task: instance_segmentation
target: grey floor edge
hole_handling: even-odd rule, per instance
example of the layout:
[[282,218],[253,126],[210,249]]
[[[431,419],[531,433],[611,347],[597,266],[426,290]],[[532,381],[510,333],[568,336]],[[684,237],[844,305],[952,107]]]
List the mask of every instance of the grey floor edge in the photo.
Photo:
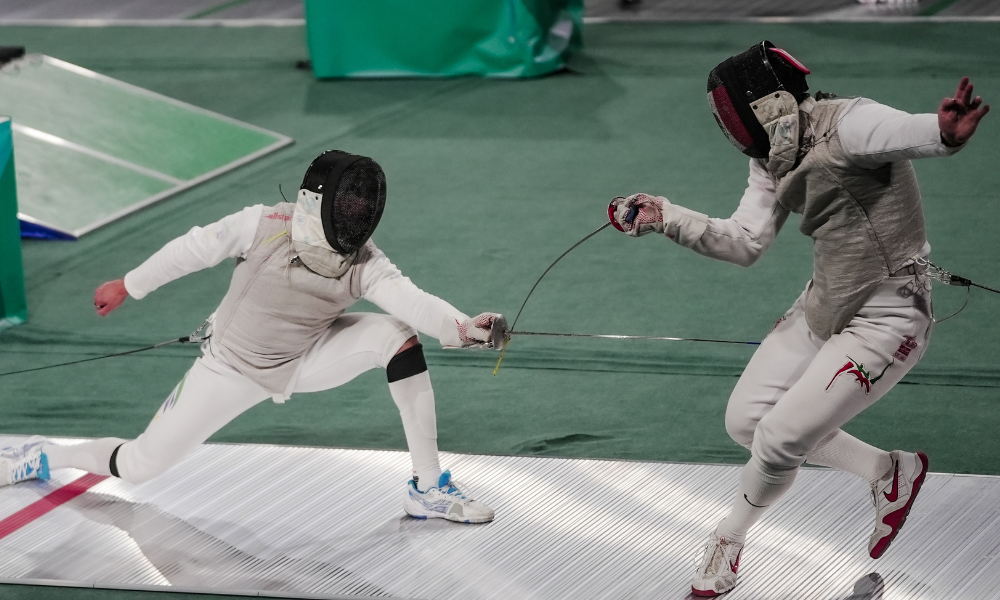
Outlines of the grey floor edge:
[[[856,0],[660,0],[586,0],[585,15],[596,22],[613,21],[756,20],[787,17],[792,22],[811,22],[815,20],[881,20],[907,16],[960,18],[968,21],[1000,16],[1000,0],[886,0],[861,3]],[[164,25],[197,25],[201,24],[246,26],[259,25],[293,25],[305,23],[302,0],[244,0],[235,2],[222,0],[90,0],[83,2],[76,0],[6,0],[0,8],[0,24],[58,24],[74,26],[125,24],[141,26]]]
[[[75,498],[4,536],[3,521],[84,474],[71,469],[56,471],[49,482],[32,481],[0,489],[0,582],[291,598],[387,598],[410,599],[687,598],[694,560],[710,528],[726,514],[740,466],[580,459],[442,454],[442,461],[471,492],[496,510],[496,521],[481,526],[409,518],[401,509],[410,464],[405,452],[254,445],[207,444],[163,476],[136,486],[109,477]],[[804,469],[790,493],[753,530],[741,561],[740,584],[726,599],[937,599],[1000,598],[1000,477],[930,474],[900,536],[882,559],[873,562],[866,553],[874,517],[866,484],[853,476],[828,469]],[[5,435],[3,446],[23,438]]]

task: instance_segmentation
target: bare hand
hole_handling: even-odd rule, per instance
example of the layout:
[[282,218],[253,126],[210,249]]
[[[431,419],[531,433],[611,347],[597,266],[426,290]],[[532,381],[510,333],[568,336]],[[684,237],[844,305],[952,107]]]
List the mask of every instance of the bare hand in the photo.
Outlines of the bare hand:
[[100,316],[105,316],[120,306],[128,296],[128,292],[125,287],[123,279],[106,282],[98,287],[95,293],[94,304]]
[[955,147],[963,145],[972,137],[980,121],[990,111],[990,105],[985,105],[980,109],[982,98],[978,96],[972,99],[973,87],[968,77],[963,77],[956,91],[954,98],[945,98],[939,107],[938,114],[942,141],[948,146]]

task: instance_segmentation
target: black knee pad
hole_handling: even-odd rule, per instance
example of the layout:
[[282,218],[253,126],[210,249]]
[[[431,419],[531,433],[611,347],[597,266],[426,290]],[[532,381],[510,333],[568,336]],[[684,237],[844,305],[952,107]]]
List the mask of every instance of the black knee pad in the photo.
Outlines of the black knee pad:
[[391,383],[408,378],[428,370],[422,350],[422,344],[418,343],[416,345],[397,354],[391,359],[386,367],[386,373],[389,384]]
[[119,444],[114,450],[111,455],[109,462],[109,469],[111,473],[114,477],[121,478],[117,466],[117,455],[120,449],[123,444]]

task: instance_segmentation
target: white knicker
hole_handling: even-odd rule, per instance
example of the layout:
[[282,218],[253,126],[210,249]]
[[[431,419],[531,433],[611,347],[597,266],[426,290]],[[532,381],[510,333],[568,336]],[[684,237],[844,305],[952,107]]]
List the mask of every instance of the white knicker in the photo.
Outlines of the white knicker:
[[[189,453],[237,416],[258,403],[269,398],[271,394],[224,362],[209,355],[202,355],[195,363],[160,408],[143,434],[120,448],[116,460],[120,477],[132,483],[147,481],[178,463]],[[325,334],[306,352],[293,392],[312,392],[335,388],[348,382],[360,374],[374,368],[384,368],[407,339],[417,334],[401,321],[388,315],[368,313],[351,313],[338,318]]]
[[[756,457],[777,467],[798,467],[819,442],[883,396],[920,360],[928,344],[933,320],[919,308],[910,290],[927,283],[922,275],[889,278],[842,331],[824,342],[811,332],[804,318],[804,292],[765,339],[750,361],[730,397],[726,415],[726,429],[736,442],[749,448]],[[929,307],[931,293],[922,287],[921,294]]]

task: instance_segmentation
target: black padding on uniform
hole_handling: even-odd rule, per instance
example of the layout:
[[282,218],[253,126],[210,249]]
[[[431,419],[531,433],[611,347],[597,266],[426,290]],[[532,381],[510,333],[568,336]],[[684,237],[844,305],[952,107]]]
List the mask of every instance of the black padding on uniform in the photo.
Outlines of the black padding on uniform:
[[114,450],[111,455],[109,463],[109,468],[112,475],[116,477],[120,478],[119,472],[117,467],[116,460],[119,450],[123,444],[119,444]]
[[427,371],[427,367],[422,350],[422,344],[419,343],[414,346],[403,351],[395,355],[389,362],[386,368],[386,374],[389,383],[399,381]]

